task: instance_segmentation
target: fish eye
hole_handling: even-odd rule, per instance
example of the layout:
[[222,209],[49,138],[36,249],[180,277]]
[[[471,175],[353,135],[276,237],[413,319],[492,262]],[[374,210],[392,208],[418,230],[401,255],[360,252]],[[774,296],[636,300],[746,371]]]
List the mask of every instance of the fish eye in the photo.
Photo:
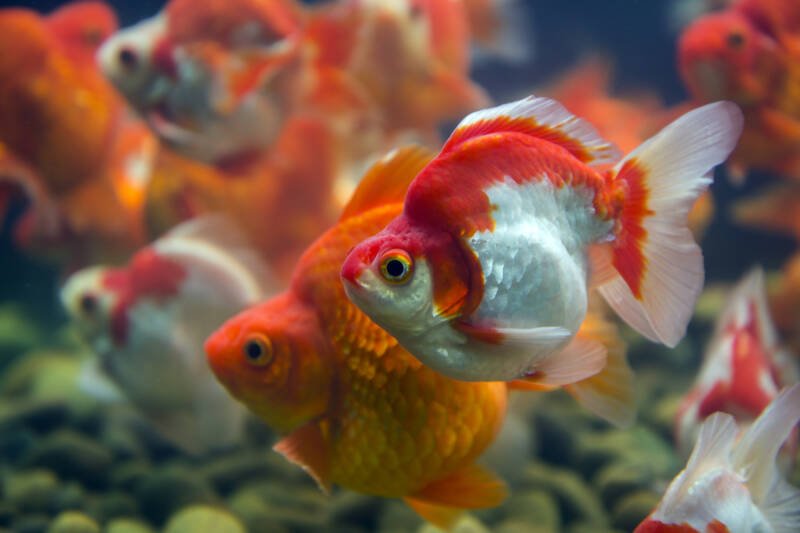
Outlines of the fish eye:
[[411,277],[413,266],[413,262],[409,254],[402,250],[394,249],[384,253],[381,260],[380,269],[382,277],[390,283],[399,284],[405,283]]
[[247,340],[243,347],[243,353],[246,359],[251,365],[261,367],[268,365],[272,359],[272,346],[270,341],[266,336],[258,335]]
[[135,69],[138,65],[138,56],[136,52],[129,47],[122,47],[118,53],[118,59],[120,63],[125,69],[130,70]]
[[96,312],[98,308],[98,302],[96,296],[92,294],[85,294],[80,297],[79,303],[79,308],[83,314],[89,316],[93,316]]
[[744,44],[745,40],[744,35],[739,32],[731,32],[727,37],[727,42],[730,47],[735,49],[740,47]]

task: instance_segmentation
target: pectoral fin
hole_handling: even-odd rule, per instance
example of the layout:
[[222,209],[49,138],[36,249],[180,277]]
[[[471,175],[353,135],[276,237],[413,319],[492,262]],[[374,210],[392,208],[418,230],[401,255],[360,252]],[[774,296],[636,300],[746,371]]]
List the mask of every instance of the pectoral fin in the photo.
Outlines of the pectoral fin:
[[327,436],[327,427],[323,422],[313,421],[294,431],[273,446],[273,450],[281,454],[289,461],[303,468],[317,483],[321,490],[327,494],[331,490],[330,469],[330,449]]

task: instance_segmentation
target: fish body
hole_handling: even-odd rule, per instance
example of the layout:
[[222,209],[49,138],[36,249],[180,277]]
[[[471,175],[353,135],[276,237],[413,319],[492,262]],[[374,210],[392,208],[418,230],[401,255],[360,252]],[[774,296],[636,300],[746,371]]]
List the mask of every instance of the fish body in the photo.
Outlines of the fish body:
[[800,491],[782,478],[776,465],[776,457],[779,449],[800,420],[800,385],[795,385],[781,392],[747,430],[740,432],[733,417],[726,413],[715,413],[703,423],[696,443],[685,469],[672,481],[658,506],[636,529],[635,533],[701,532],[706,533],[787,533],[800,530],[800,516],[798,510]]
[[[258,259],[245,249],[233,230],[217,216],[195,220],[181,226],[135,254],[125,268],[93,267],[74,273],[66,282],[61,293],[62,302],[82,335],[97,356],[96,365],[101,375],[109,378],[127,398],[161,434],[185,450],[195,453],[235,443],[241,435],[244,412],[225,393],[208,369],[201,349],[205,336],[229,316],[264,296],[266,281]],[[90,369],[82,384],[91,392],[97,386]]]
[[704,419],[718,411],[729,413],[741,424],[751,422],[762,412],[777,395],[782,387],[797,382],[798,372],[792,360],[779,346],[777,333],[769,314],[762,271],[758,268],[745,277],[733,290],[728,303],[720,315],[715,334],[710,343],[695,385],[685,398],[678,411],[676,423],[676,439],[680,448],[688,454]]
[[707,173],[730,153],[741,129],[741,114],[732,103],[719,103],[688,113],[617,163],[611,171],[602,174],[591,165],[607,165],[617,160],[616,148],[598,137],[593,129],[552,100],[533,97],[468,115],[453,133],[438,156],[415,178],[407,193],[403,213],[378,234],[355,247],[342,266],[342,279],[349,298],[425,364],[458,380],[512,380],[525,377],[558,386],[577,382],[604,368],[605,349],[580,340],[570,344],[586,313],[590,278],[613,308],[630,324],[648,338],[673,346],[681,339],[703,280],[702,255],[686,226],[685,217],[693,201],[709,182]]

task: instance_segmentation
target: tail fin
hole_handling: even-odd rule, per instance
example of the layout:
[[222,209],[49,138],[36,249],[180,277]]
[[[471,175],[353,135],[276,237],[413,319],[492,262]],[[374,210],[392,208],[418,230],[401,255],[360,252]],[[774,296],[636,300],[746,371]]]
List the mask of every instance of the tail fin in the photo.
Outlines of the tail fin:
[[776,457],[781,447],[800,420],[800,383],[784,390],[762,413],[753,424],[741,437],[734,451],[732,458],[735,469],[746,477],[749,491],[754,502],[761,510],[776,532],[800,531],[800,491],[783,480],[776,465]]
[[[647,338],[674,347],[683,336],[704,280],[702,253],[687,226],[688,211],[701,192],[711,183],[710,174],[714,166],[723,162],[734,148],[742,128],[743,120],[741,112],[735,104],[728,102],[716,102],[689,112],[644,143],[615,166],[612,179],[624,190],[625,200],[611,254],[606,255],[617,274],[600,286],[599,290],[614,309],[627,323]],[[593,265],[600,271],[606,270],[609,265]]]

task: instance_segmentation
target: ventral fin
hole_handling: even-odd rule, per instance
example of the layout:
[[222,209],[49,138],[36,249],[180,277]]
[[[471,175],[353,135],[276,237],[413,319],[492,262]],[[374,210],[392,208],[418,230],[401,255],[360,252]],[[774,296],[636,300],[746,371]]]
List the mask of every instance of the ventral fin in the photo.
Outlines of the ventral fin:
[[371,166],[362,179],[343,211],[339,221],[344,220],[382,205],[392,203],[399,203],[404,200],[407,188],[420,171],[433,159],[434,155],[430,150],[418,145],[410,145],[392,151]]
[[331,488],[330,473],[330,452],[327,425],[317,421],[312,421],[294,431],[273,446],[273,450],[281,454],[289,461],[299,466],[313,478],[324,493],[329,493]]
[[576,336],[562,349],[550,355],[535,367],[530,375],[522,380],[541,385],[554,388],[571,384],[584,380],[600,372],[606,364],[606,347],[596,340]]
[[530,96],[525,99],[478,111],[465,117],[444,145],[442,153],[450,151],[466,141],[485,135],[508,133],[524,134],[544,140],[560,146],[584,163],[592,165],[601,165],[616,162],[622,155],[613,143],[604,140],[590,124],[572,114],[558,102],[549,98]]
[[[487,508],[496,506],[503,502],[508,495],[508,489],[505,483],[492,472],[481,466],[474,464],[461,469],[442,479],[432,482],[408,497],[408,499],[423,505],[450,508],[455,510]],[[409,504],[417,510],[415,502]]]

